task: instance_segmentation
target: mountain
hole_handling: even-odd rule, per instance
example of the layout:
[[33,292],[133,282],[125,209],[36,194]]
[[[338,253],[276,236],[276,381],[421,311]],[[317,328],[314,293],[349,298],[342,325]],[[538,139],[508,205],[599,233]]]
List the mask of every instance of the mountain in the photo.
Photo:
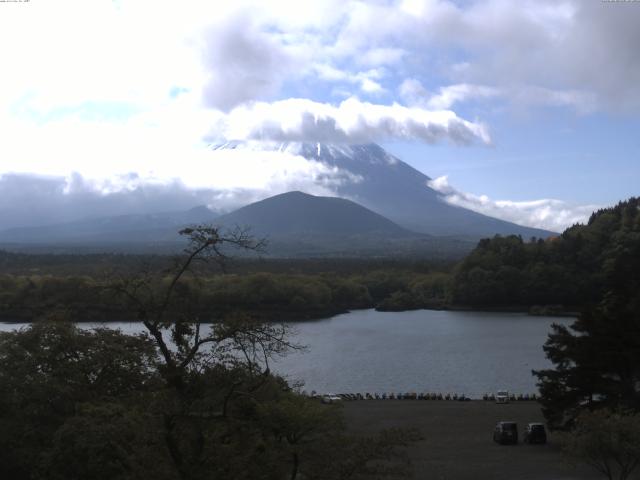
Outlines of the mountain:
[[96,245],[140,243],[155,244],[169,242],[174,242],[179,240],[177,233],[181,227],[196,223],[213,223],[218,215],[204,206],[199,206],[186,211],[157,213],[153,214],[137,214],[85,219],[67,223],[33,227],[16,228],[0,231],[0,243],[7,244],[42,244],[54,245],[63,244]]
[[493,218],[447,203],[441,194],[428,186],[430,178],[388,153],[378,145],[345,145],[312,143],[228,142],[212,147],[216,150],[255,151],[283,151],[322,164],[325,175],[317,174],[307,181],[325,191],[330,190],[334,195],[326,197],[316,197],[300,192],[291,192],[263,200],[218,217],[206,207],[197,207],[188,211],[95,218],[46,226],[16,228],[0,232],[0,245],[28,245],[103,246],[127,248],[134,244],[137,250],[148,248],[178,248],[181,244],[176,232],[183,226],[196,223],[216,223],[229,227],[237,225],[250,226],[254,235],[270,237],[269,254],[278,256],[329,255],[434,255],[439,252],[448,257],[451,251],[461,254],[471,250],[470,243],[484,237],[515,234],[527,239],[533,236],[543,238],[550,236],[551,232],[526,227]]
[[370,235],[392,237],[403,237],[416,236],[416,234],[401,227],[384,217],[349,200],[333,197],[321,197],[295,191],[274,196],[241,208],[217,219],[216,223],[226,226],[249,226],[255,234],[281,237],[296,235],[316,235],[327,236]]
[[[0,247],[22,251],[55,252],[93,252],[114,251],[137,252],[173,252],[185,245],[177,233],[183,226],[200,223],[212,223],[224,229],[249,227],[251,236],[267,239],[266,255],[276,257],[396,257],[416,256],[423,258],[452,259],[461,257],[473,248],[475,243],[448,238],[435,237],[409,231],[386,218],[352,201],[334,197],[320,197],[293,191],[250,204],[230,213],[218,217],[205,207],[197,207],[189,211],[150,215],[132,215],[92,219],[62,224],[6,230],[0,233]],[[244,254],[240,250],[232,254]]]
[[213,146],[213,149],[254,150],[283,151],[316,161],[344,173],[332,188],[337,196],[349,199],[386,217],[404,228],[423,233],[442,236],[454,236],[476,240],[483,237],[491,237],[497,234],[505,235],[514,234],[528,238],[533,236],[545,238],[554,234],[549,231],[527,227],[494,218],[460,207],[448,204],[440,193],[427,185],[431,178],[390,154],[376,144],[349,145],[291,142],[253,142],[235,141]]
[[266,237],[268,255],[281,257],[358,256],[392,257],[397,256],[414,256],[447,259],[461,257],[473,248],[473,243],[448,238],[444,239],[409,231],[386,218],[352,201],[341,198],[315,196],[296,191],[274,196],[251,204],[218,218],[215,223],[226,228],[250,226],[250,233],[259,238]]

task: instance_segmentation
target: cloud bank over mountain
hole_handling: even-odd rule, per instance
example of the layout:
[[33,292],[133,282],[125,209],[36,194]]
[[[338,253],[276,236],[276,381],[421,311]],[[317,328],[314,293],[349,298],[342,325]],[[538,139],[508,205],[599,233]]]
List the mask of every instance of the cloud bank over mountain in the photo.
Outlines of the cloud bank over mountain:
[[[186,210],[198,205],[205,205],[221,213],[274,195],[292,191],[300,191],[323,196],[350,196],[348,192],[358,192],[353,199],[364,201],[358,197],[365,193],[370,203],[392,190],[402,196],[405,191],[409,197],[395,199],[402,207],[391,210],[401,216],[417,187],[424,190],[425,199],[438,192],[442,201],[493,217],[522,225],[556,231],[560,231],[576,222],[584,222],[596,206],[574,206],[562,201],[548,199],[525,202],[499,201],[459,191],[450,185],[446,176],[413,185],[414,177],[427,178],[376,146],[351,147],[339,144],[309,144],[248,141],[222,144],[211,151],[208,164],[190,184],[179,178],[178,173],[172,178],[146,178],[133,174],[104,179],[89,178],[76,173],[66,177],[23,174],[0,174],[0,198],[4,199],[0,212],[0,229],[65,222],[93,217]],[[419,212],[422,208],[414,201],[410,208]],[[427,191],[427,186],[433,189],[431,195]]]
[[355,98],[350,98],[335,106],[304,99],[291,99],[268,103],[259,102],[232,110],[223,120],[225,138],[232,140],[260,140],[360,144],[378,141],[401,140],[414,140],[432,143],[448,140],[455,144],[467,145],[475,142],[489,144],[491,140],[485,125],[467,121],[458,117],[453,111],[445,110],[432,111],[420,108],[409,108],[396,104],[385,106],[362,102]]
[[572,205],[566,202],[554,199],[542,199],[527,201],[493,200],[485,195],[477,195],[458,190],[449,184],[447,175],[428,181],[429,186],[442,194],[445,201],[453,205],[465,208],[493,217],[513,222],[519,224],[559,232],[576,223],[586,223],[592,212],[603,206],[593,205]]

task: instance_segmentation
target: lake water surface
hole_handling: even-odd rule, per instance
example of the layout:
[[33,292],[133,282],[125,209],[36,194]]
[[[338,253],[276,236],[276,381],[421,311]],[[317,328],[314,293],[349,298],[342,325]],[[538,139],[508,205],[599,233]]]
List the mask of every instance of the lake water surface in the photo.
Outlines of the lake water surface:
[[[572,318],[537,317],[514,313],[465,312],[424,310],[405,312],[378,312],[374,310],[359,310],[325,319],[295,323],[295,341],[308,347],[306,352],[291,354],[275,363],[273,369],[291,380],[303,380],[307,391],[330,392],[422,392],[463,393],[477,398],[484,393],[504,389],[517,393],[533,393],[537,390],[530,370],[550,367],[542,349],[552,323],[571,324]],[[105,325],[128,332],[143,331],[141,324],[117,322]],[[0,324],[0,331],[19,328],[22,324]]]

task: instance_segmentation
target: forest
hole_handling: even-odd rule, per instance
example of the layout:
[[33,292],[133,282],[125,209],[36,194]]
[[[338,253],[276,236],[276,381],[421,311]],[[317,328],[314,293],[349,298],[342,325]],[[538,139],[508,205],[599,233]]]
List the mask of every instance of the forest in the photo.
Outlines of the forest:
[[632,198],[613,207],[599,210],[593,213],[586,225],[575,225],[567,229],[559,236],[544,240],[536,239],[526,242],[519,237],[497,237],[480,241],[476,248],[455,268],[450,285],[449,300],[454,305],[466,305],[475,307],[536,306],[550,306],[577,311],[584,306],[600,302],[609,287],[608,276],[631,251],[636,251],[640,242],[640,199]]

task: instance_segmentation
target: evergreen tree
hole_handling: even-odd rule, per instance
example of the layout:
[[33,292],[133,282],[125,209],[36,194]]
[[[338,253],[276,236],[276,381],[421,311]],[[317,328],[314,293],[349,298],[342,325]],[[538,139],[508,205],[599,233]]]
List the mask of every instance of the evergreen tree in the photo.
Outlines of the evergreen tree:
[[582,410],[603,407],[621,407],[640,411],[640,312],[628,303],[622,304],[609,299],[596,308],[586,310],[570,328],[556,324],[544,347],[547,356],[554,364],[556,368],[534,372],[538,379],[544,413],[551,428],[564,428],[570,426],[575,418]]
[[[533,372],[538,378],[544,412],[552,429],[568,427],[582,410],[605,407],[629,409],[640,412],[640,202],[635,198],[612,208],[595,213],[590,220],[590,224],[601,223],[600,228],[588,230],[592,236],[608,238],[600,256],[602,265],[601,272],[606,291],[604,298],[597,306],[585,308],[580,316],[570,328],[554,324],[553,331],[544,347],[547,357],[555,364],[555,368]],[[607,233],[604,226],[615,225],[615,230]]]

